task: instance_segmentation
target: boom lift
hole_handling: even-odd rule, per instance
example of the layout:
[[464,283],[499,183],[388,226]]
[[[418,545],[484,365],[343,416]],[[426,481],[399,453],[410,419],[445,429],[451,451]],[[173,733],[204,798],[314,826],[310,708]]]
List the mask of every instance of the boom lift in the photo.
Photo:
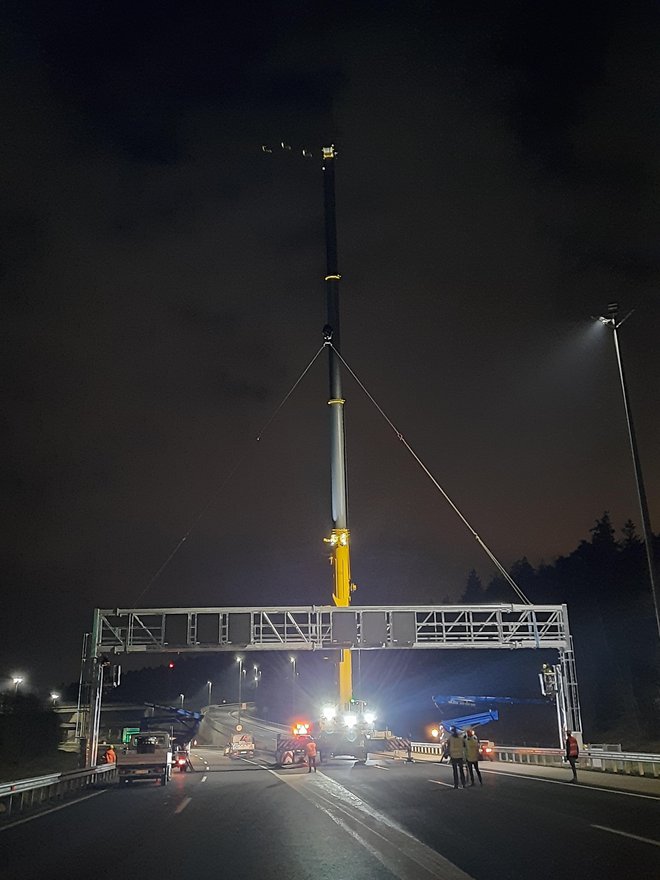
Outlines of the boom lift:
[[149,715],[140,720],[142,730],[160,729],[169,727],[172,731],[172,742],[175,750],[188,750],[192,741],[198,732],[203,717],[202,713],[187,710],[180,707],[165,706],[157,704],[145,703],[147,707],[156,710],[160,710],[160,715]]

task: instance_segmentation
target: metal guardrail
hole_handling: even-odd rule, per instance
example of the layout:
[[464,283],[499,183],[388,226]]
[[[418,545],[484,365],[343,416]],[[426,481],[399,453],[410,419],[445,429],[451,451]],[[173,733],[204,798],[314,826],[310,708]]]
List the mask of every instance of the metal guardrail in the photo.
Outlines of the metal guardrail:
[[[648,753],[629,753],[586,747],[580,752],[579,763],[581,768],[597,770],[604,772],[660,778],[660,755]],[[564,751],[557,748],[534,748],[494,745],[495,759],[507,763],[552,766],[563,766]],[[410,742],[411,755],[424,755],[441,758],[443,749],[441,744],[433,743]],[[403,758],[407,756],[407,751],[397,750]]]
[[[639,753],[612,751],[596,748],[585,747],[581,752],[578,760],[581,768],[597,770],[604,772],[660,778],[660,755],[648,753]],[[494,749],[497,759],[505,762],[514,763],[561,766],[564,762],[564,751],[560,749],[550,749],[509,747],[496,745]]]
[[117,765],[103,765],[94,768],[47,775],[0,784],[0,821],[6,820],[16,813],[50,802],[61,800],[72,793],[91,786],[101,779],[105,782],[113,782],[117,776]]

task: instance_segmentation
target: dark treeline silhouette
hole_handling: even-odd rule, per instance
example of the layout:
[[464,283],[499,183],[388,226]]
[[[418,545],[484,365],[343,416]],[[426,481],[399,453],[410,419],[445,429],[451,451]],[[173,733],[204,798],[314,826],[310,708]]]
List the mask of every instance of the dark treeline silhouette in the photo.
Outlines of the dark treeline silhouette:
[[[591,540],[582,540],[574,551],[536,569],[524,557],[513,565],[510,574],[532,603],[567,603],[575,648],[585,738],[591,742],[621,742],[630,747],[657,748],[660,744],[660,645],[655,620],[644,545],[637,535],[634,523],[628,519],[618,535],[606,511],[590,531]],[[462,600],[467,603],[517,602],[510,587],[500,575],[483,586],[475,570],[469,573]],[[654,546],[656,559],[660,557],[660,541],[656,535]]]
[[33,694],[25,694],[3,694],[0,703],[0,762],[3,766],[46,755],[56,754],[59,739],[59,721],[51,706],[46,706]]

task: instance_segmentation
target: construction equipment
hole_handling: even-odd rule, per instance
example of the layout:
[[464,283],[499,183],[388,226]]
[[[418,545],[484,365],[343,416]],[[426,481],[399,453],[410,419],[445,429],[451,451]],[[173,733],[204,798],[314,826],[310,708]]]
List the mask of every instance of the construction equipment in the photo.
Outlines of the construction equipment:
[[173,746],[175,751],[188,751],[191,743],[198,731],[204,717],[202,713],[186,710],[182,708],[149,703],[144,704],[151,709],[160,710],[161,714],[145,716],[141,721],[141,730],[148,730],[170,726]]
[[[335,187],[335,165],[337,153],[333,144],[322,148],[323,165],[326,265],[325,284],[326,288],[327,322],[323,329],[323,340],[328,353],[331,458],[331,506],[332,528],[329,537],[324,538],[331,551],[330,560],[333,571],[333,602],[337,607],[348,608],[356,586],[351,579],[350,552],[350,532],[348,526],[347,480],[344,420],[344,397],[342,391],[340,364],[340,334],[339,285],[341,278],[338,263]],[[324,708],[317,723],[316,738],[322,760],[335,755],[350,755],[362,761],[366,760],[368,739],[374,725],[375,714],[368,711],[366,702],[353,699],[352,663],[350,647],[341,647],[338,665],[338,701],[336,706]]]
[[530,698],[517,698],[506,696],[454,696],[439,695],[431,697],[434,703],[438,708],[445,705],[470,706],[476,706],[480,704],[498,704],[517,705],[546,704],[550,701],[546,699]]

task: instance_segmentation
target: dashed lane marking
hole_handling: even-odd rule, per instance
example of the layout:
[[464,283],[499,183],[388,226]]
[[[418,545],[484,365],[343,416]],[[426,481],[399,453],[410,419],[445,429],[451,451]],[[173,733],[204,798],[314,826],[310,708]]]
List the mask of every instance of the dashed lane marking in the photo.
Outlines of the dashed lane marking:
[[202,783],[206,782],[207,778],[207,777],[208,776],[204,775],[201,780]]
[[591,827],[597,829],[605,831],[622,836],[653,845],[660,846],[660,841],[654,840],[630,833],[625,832],[604,826],[592,824]]
[[188,805],[191,802],[192,798],[188,796],[182,800],[174,811],[175,815],[181,813]]
[[429,778],[428,782],[441,785],[452,788],[454,787],[453,784],[443,782],[438,780],[430,779]]

